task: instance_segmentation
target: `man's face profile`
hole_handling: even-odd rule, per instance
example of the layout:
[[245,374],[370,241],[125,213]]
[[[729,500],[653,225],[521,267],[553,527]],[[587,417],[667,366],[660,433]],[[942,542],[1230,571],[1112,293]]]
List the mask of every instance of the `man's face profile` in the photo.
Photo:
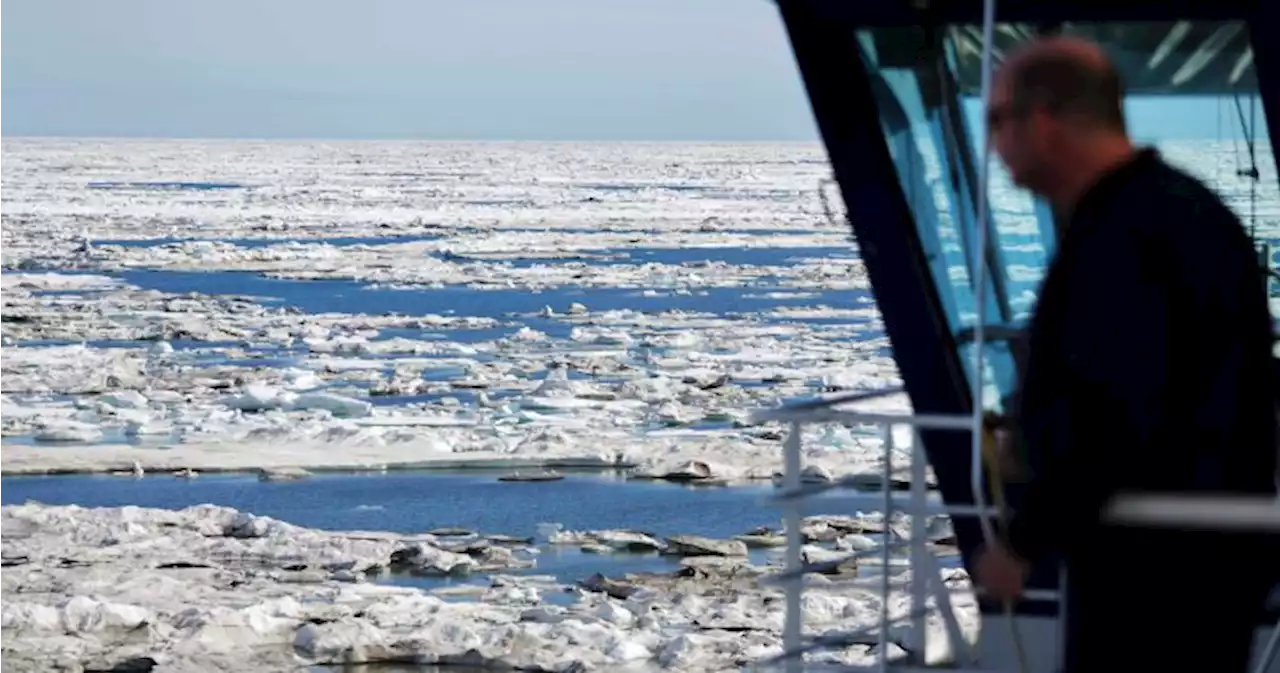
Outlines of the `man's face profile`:
[[1041,166],[1040,138],[1034,133],[1032,110],[1014,100],[1005,77],[998,77],[986,113],[987,129],[994,149],[1007,168],[1014,183],[1023,188],[1035,189]]
[[991,136],[992,146],[1009,172],[1010,177],[1016,186],[1041,194],[1052,174],[1053,140],[1061,130],[1056,119],[1041,107],[1016,100],[1011,96],[1009,84],[1002,78],[997,78],[996,87],[992,89],[991,104],[987,108],[987,131]]

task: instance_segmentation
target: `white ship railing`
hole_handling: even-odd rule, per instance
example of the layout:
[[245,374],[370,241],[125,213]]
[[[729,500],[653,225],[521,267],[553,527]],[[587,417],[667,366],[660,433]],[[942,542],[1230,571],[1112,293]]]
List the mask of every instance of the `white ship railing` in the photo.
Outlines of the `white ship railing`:
[[[889,413],[847,411],[838,407],[901,393],[899,389],[882,392],[846,395],[757,412],[754,422],[780,422],[791,427],[783,448],[782,493],[776,496],[786,530],[786,570],[773,579],[786,590],[786,616],[782,631],[783,654],[762,664],[766,667],[780,667],[787,673],[802,673],[815,670],[922,670],[927,662],[929,601],[932,597],[959,667],[947,670],[979,670],[974,650],[965,636],[951,600],[951,590],[943,580],[941,564],[928,545],[928,516],[976,516],[988,520],[999,512],[987,504],[984,488],[982,454],[975,455],[973,466],[974,505],[961,505],[930,502],[927,487],[927,462],[918,430],[974,432],[974,416],[900,415]],[[875,425],[881,430],[883,457],[881,494],[851,494],[849,504],[860,504],[859,511],[878,508],[884,519],[884,537],[880,548],[822,563],[804,563],[803,511],[805,500],[830,491],[865,486],[848,478],[821,484],[803,484],[800,477],[804,467],[801,439],[805,424]],[[839,637],[804,637],[804,575],[838,566],[873,553],[881,556],[881,612],[877,626]],[[877,663],[872,667],[806,667],[804,655],[820,650],[839,649],[868,642],[868,635],[877,639]],[[892,595],[891,554],[904,546],[908,549],[910,608],[905,617],[893,618],[889,612]],[[911,428],[910,488],[905,503],[891,486],[896,472],[895,455],[898,449],[892,431],[903,426]],[[904,649],[913,655],[913,662],[900,664],[890,660],[890,630],[906,620],[910,623]],[[891,520],[896,512],[910,517],[910,539],[905,545],[892,540]],[[1057,600],[1057,592],[1034,592],[1030,599]]]
[[[891,390],[820,399],[805,403],[757,412],[752,420],[788,424],[790,431],[784,444],[784,468],[782,490],[774,499],[782,508],[786,537],[785,570],[771,580],[784,587],[786,610],[783,634],[784,653],[762,664],[766,668],[781,666],[788,673],[822,670],[859,671],[917,671],[926,670],[928,599],[933,598],[956,662],[945,667],[947,671],[983,671],[974,649],[964,636],[936,555],[930,550],[926,528],[928,515],[977,516],[984,521],[984,534],[990,536],[990,520],[1000,512],[986,502],[981,444],[976,443],[971,475],[974,505],[948,504],[929,500],[926,482],[927,461],[918,430],[975,432],[973,415],[907,415],[844,410],[838,407],[903,392]],[[802,509],[806,498],[840,489],[854,489],[865,485],[862,480],[842,479],[820,484],[802,484],[802,431],[805,424],[879,425],[883,442],[882,491],[877,494],[851,494],[849,502],[862,511],[879,507],[884,519],[884,539],[879,548],[820,563],[803,562]],[[879,623],[863,631],[834,637],[805,637],[803,622],[804,575],[824,571],[876,553],[881,561]],[[1107,513],[1109,522],[1146,526],[1280,532],[1280,501],[1259,498],[1186,496],[1130,497],[1116,503]],[[873,642],[878,647],[875,666],[807,667],[804,654]],[[908,548],[910,609],[903,617],[891,618],[889,604],[893,589],[890,575],[891,553],[904,547]],[[895,428],[906,426],[913,430],[908,497],[904,500],[892,487],[895,473]],[[904,649],[913,655],[910,663],[896,663],[889,660],[890,629],[904,621],[910,622]],[[893,541],[890,522],[895,512],[910,516],[910,538],[905,544]],[[1255,670],[1266,671],[1280,649],[1280,628],[1276,628],[1265,648]],[[1058,601],[1057,591],[1030,591],[1023,597],[1031,600]],[[1011,613],[1005,616],[1018,647],[1017,626]],[[1062,653],[1060,629],[1056,651]]]

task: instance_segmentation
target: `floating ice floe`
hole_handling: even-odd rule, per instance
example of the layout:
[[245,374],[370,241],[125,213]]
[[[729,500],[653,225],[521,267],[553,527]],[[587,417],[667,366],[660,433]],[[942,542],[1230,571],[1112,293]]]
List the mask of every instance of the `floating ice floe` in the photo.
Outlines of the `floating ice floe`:
[[[0,509],[4,601],[0,614],[6,670],[33,671],[55,667],[127,670],[145,663],[176,671],[294,670],[299,666],[379,664],[462,664],[554,671],[619,671],[631,666],[674,671],[730,670],[780,653],[783,615],[781,590],[761,580],[781,567],[753,565],[746,557],[747,540],[720,540],[678,535],[663,539],[627,531],[549,532],[552,544],[589,546],[611,553],[659,552],[681,556],[682,569],[674,574],[583,577],[575,588],[533,575],[505,574],[535,566],[537,556],[524,540],[447,530],[411,534],[317,531],[209,504],[177,511],[133,507],[93,509],[28,504]],[[805,597],[806,629],[811,634],[856,631],[876,624],[879,577],[860,577],[856,565],[818,539],[843,539],[876,523],[834,519],[807,521],[805,552],[812,562],[845,563],[826,575],[812,575]],[[488,583],[434,593],[376,582],[386,572],[431,577],[489,576]],[[867,664],[875,655],[862,646],[818,655],[817,662]],[[978,619],[971,594],[957,593],[952,599],[971,638]],[[948,655],[940,619],[928,619],[931,661]],[[890,609],[904,612],[911,600],[908,592],[895,592]],[[947,584],[964,589],[963,571],[947,571]],[[571,602],[544,600],[566,591],[578,596]],[[892,643],[904,638],[900,628],[889,636]]]
[[[509,466],[628,465],[700,461],[736,467],[709,480],[768,479],[776,467],[781,429],[747,427],[749,410],[825,390],[862,389],[895,382],[861,264],[844,231],[814,224],[818,196],[810,188],[826,172],[818,148],[737,146],[637,153],[585,146],[532,157],[495,147],[449,147],[430,153],[376,150],[386,174],[330,165],[318,187],[306,166],[336,150],[301,144],[281,156],[261,147],[199,146],[219,170],[245,173],[148,188],[150,174],[206,170],[146,146],[49,143],[6,143],[6,236],[4,256],[3,469],[6,473],[58,470],[128,471],[136,460],[152,475],[181,470],[449,465],[472,461],[509,461]],[[878,469],[875,439],[821,444],[806,459],[838,476]],[[83,185],[47,168],[46,151],[92,163],[105,151],[122,174],[95,188],[93,205],[82,202]],[[391,176],[398,171],[473,174],[430,199]],[[529,160],[556,177],[531,179]],[[749,181],[739,171],[762,160]],[[303,284],[308,278],[358,282]]]

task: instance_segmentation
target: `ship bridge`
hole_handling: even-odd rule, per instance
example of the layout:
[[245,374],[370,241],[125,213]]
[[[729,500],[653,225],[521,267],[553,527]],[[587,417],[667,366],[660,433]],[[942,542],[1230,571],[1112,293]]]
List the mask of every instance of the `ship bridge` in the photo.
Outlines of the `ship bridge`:
[[[1104,45],[1125,76],[1132,111],[1159,106],[1159,114],[1130,114],[1131,131],[1138,140],[1159,145],[1169,160],[1206,179],[1238,212],[1255,237],[1261,263],[1271,266],[1271,238],[1280,235],[1277,212],[1264,206],[1280,202],[1274,135],[1267,130],[1280,116],[1280,3],[1274,0],[1113,0],[1088,4],[1073,0],[997,0],[990,42],[985,40],[983,0],[776,0],[885,326],[914,415],[910,420],[842,415],[822,401],[770,413],[770,419],[794,423],[787,471],[799,471],[799,423],[818,420],[908,425],[916,431],[916,454],[932,468],[966,565],[985,537],[981,517],[993,494],[980,469],[972,429],[961,419],[977,417],[975,406],[998,412],[1013,393],[1018,376],[1020,331],[1035,303],[1038,284],[1055,251],[1056,227],[1052,208],[1011,185],[993,160],[984,209],[979,202],[984,145],[980,96],[986,45],[996,65],[1007,51],[1038,36],[1059,33],[1084,36]],[[1006,618],[1020,623],[1013,631],[985,624],[980,649],[983,670],[1056,670],[1059,565],[1049,560],[1033,570],[1027,599],[1015,604],[1012,615],[1000,615],[1001,606],[982,605],[987,622]],[[1199,122],[1204,140],[1181,146],[1169,138],[1170,119]],[[1260,615],[1259,660],[1274,656],[1276,614]],[[798,617],[788,621],[789,651],[822,646],[802,637]],[[805,495],[799,477],[789,477],[784,503]],[[973,357],[975,339],[985,342],[982,358]],[[799,515],[792,510],[787,528],[798,528]],[[796,555],[792,573],[804,574]]]

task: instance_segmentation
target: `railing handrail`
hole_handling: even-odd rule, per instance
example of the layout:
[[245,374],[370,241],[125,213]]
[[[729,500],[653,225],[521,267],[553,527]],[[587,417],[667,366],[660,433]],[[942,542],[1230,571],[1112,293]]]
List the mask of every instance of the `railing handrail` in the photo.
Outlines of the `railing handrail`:
[[[910,550],[910,564],[914,571],[911,592],[912,649],[925,653],[927,595],[932,592],[957,655],[976,666],[974,654],[961,630],[949,598],[950,589],[941,584],[941,569],[925,538],[924,518],[934,510],[949,516],[976,516],[989,530],[991,518],[1000,514],[977,493],[973,505],[950,505],[944,502],[938,508],[928,501],[924,480],[927,461],[920,443],[919,431],[932,429],[976,433],[981,430],[976,414],[917,414],[843,410],[835,407],[886,397],[903,391],[891,389],[826,397],[758,411],[750,416],[755,423],[784,422],[791,428],[785,444],[784,491],[774,498],[783,507],[787,541],[786,570],[773,580],[786,588],[787,617],[784,621],[784,652],[774,662],[785,661],[788,673],[799,673],[804,670],[803,656],[806,651],[824,646],[821,639],[814,640],[803,637],[802,596],[805,575],[831,563],[806,564],[801,557],[800,500],[825,492],[859,485],[851,479],[824,484],[800,484],[800,472],[802,465],[801,437],[804,424],[831,423],[880,426],[884,455],[882,492],[877,494],[882,512],[886,523],[886,540],[877,551],[885,565],[889,564],[891,548],[907,546]],[[892,486],[896,426],[912,427],[910,498],[908,503],[897,503]],[[879,671],[888,672],[888,634],[891,618],[888,612],[889,574],[886,568],[881,579],[882,603],[879,624],[868,629],[877,632],[880,652]],[[890,542],[888,523],[895,511],[903,511],[912,516],[912,537],[906,544]],[[1036,599],[1056,600],[1056,593]],[[849,559],[835,559],[837,567]],[[981,478],[980,470],[972,476],[975,481]],[[976,471],[983,464],[975,459]],[[1016,630],[1010,613],[1010,627]],[[871,554],[853,554],[856,558]]]
[[1104,513],[1105,520],[1114,524],[1148,527],[1201,528],[1227,532],[1280,532],[1280,501],[1277,497],[1194,493],[1177,494],[1134,494],[1116,498]]
[[854,391],[829,394],[783,404],[781,408],[794,409],[812,409],[825,408],[843,404],[865,401],[902,394],[906,394],[905,388],[898,387],[863,391]]
[[[883,397],[899,391],[854,394],[816,400],[757,412],[751,417],[757,422],[786,422],[790,430],[784,445],[784,491],[775,499],[782,505],[787,542],[785,571],[773,581],[784,585],[786,593],[786,616],[783,629],[784,651],[775,661],[785,661],[788,673],[799,673],[804,670],[804,652],[824,646],[822,640],[806,639],[803,634],[802,601],[805,575],[829,564],[808,564],[800,557],[802,548],[800,501],[817,493],[854,485],[843,480],[827,485],[802,485],[799,478],[802,465],[801,439],[803,424],[833,422],[849,424],[874,424],[880,427],[884,451],[882,491],[877,494],[886,522],[886,540],[877,551],[886,569],[881,578],[882,601],[880,623],[868,631],[877,631],[881,654],[880,669],[887,672],[888,633],[890,622],[887,598],[891,590],[888,570],[891,548],[909,546],[910,564],[921,573],[912,583],[912,614],[914,647],[923,654],[925,650],[925,618],[927,595],[932,590],[952,644],[972,662],[973,656],[951,606],[950,590],[942,584],[941,570],[925,539],[924,518],[929,509],[925,484],[926,460],[916,432],[911,448],[910,505],[904,508],[897,503],[892,486],[895,448],[893,433],[895,426],[909,426],[916,430],[928,428],[973,432],[973,417],[969,415],[922,415],[838,411],[834,406]],[[904,510],[913,514],[911,538],[906,545],[891,543],[887,524],[895,510]],[[977,516],[992,516],[984,502],[972,508]],[[960,507],[946,508],[946,514],[958,515]],[[836,566],[849,560],[839,559]]]
[[[880,426],[885,452],[881,493],[856,493],[853,498],[866,501],[868,510],[882,509],[886,527],[895,510],[914,516],[911,538],[906,545],[886,540],[882,549],[852,555],[858,558],[878,553],[887,564],[891,547],[911,547],[910,565],[921,574],[912,576],[913,610],[907,618],[916,623],[920,649],[923,653],[923,617],[915,614],[924,604],[926,592],[933,591],[944,619],[954,621],[949,600],[937,593],[949,594],[954,590],[941,586],[940,569],[923,536],[922,517],[935,513],[953,516],[975,516],[985,520],[999,513],[984,503],[957,505],[927,499],[923,479],[927,461],[917,432],[913,438],[909,499],[900,497],[890,484],[894,452],[893,426],[973,432],[973,416],[844,411],[833,407],[897,394],[897,389],[839,396],[755,412],[751,417],[758,422],[786,422],[791,430],[786,442],[784,490],[772,498],[784,507],[788,542],[787,569],[771,581],[786,586],[788,614],[784,630],[785,651],[774,662],[786,661],[789,671],[803,671],[802,653],[823,646],[823,640],[803,637],[800,598],[806,574],[831,563],[803,564],[799,555],[801,543],[799,501],[821,493],[865,485],[854,479],[843,479],[823,484],[800,484],[801,430],[808,423],[872,424]],[[1116,499],[1104,513],[1104,521],[1111,524],[1150,527],[1187,527],[1247,533],[1280,533],[1280,499],[1262,496],[1191,494],[1128,495]],[[887,631],[890,615],[882,610],[881,622],[866,631],[879,631],[882,656],[887,650]],[[1060,601],[1058,591],[1033,591],[1023,598],[1040,601]],[[887,569],[882,580],[882,591],[890,592]],[[957,642],[952,645],[968,653],[968,642]],[[887,659],[880,660],[878,670],[887,671]],[[846,670],[875,670],[875,667],[853,667]],[[977,596],[984,594],[979,586],[970,588]],[[893,671],[914,670],[895,665]],[[952,641],[959,637],[958,625],[954,630]]]
[[869,424],[891,426],[906,426],[921,429],[972,431],[973,417],[969,415],[929,414],[909,414],[878,412],[861,412],[838,410],[828,406],[805,406],[803,407],[783,407],[760,410],[751,415],[751,420],[756,423],[774,422],[807,424],[820,423]]

